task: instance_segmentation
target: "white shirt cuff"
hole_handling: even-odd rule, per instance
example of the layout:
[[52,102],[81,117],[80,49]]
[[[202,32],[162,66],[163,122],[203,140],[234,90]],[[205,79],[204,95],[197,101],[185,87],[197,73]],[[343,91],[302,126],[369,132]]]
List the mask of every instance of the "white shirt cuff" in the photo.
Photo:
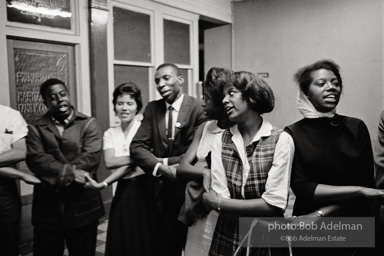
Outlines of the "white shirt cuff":
[[157,174],[157,173],[159,166],[160,168],[161,163],[157,163],[155,167],[154,168],[153,172],[152,173],[153,176],[157,177],[162,176]]

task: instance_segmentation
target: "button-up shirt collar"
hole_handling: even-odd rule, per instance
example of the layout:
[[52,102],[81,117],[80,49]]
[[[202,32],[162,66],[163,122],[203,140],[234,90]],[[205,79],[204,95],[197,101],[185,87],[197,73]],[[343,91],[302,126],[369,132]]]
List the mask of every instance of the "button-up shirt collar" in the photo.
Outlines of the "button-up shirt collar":
[[168,104],[170,103],[166,102],[166,108],[168,112],[169,106],[172,106],[174,110],[177,110],[175,111],[180,112],[181,106],[184,96],[184,94],[183,94],[174,102],[172,103],[174,104]]

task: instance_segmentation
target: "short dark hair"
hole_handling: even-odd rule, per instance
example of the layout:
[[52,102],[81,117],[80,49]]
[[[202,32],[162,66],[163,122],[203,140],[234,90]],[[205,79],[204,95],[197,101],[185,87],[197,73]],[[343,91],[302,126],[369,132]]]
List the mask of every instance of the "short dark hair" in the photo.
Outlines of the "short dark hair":
[[159,65],[156,70],[157,71],[162,68],[167,67],[171,67],[176,71],[176,75],[179,76],[181,76],[182,75],[180,70],[179,67],[172,63],[164,63],[160,65]]
[[47,80],[40,86],[40,94],[44,101],[45,99],[47,90],[48,90],[50,86],[57,84],[60,84],[64,86],[67,91],[69,90],[63,81],[56,78],[51,78]]
[[231,82],[232,71],[228,69],[219,67],[212,67],[207,73],[206,77],[206,81],[203,84],[203,88],[208,91],[210,92],[212,99],[213,100],[215,104],[222,105],[222,100],[223,96],[222,94],[222,90],[225,84]]
[[126,82],[128,83],[123,83],[117,86],[114,91],[113,94],[113,99],[112,104],[113,102],[114,111],[116,112],[115,108],[118,97],[127,94],[131,96],[135,101],[137,105],[137,109],[136,114],[139,113],[142,108],[143,105],[141,97],[141,91],[140,89],[135,83],[131,82]]
[[248,103],[251,109],[259,113],[259,114],[268,113],[272,111],[274,107],[275,98],[272,90],[270,86],[261,78],[257,76],[251,72],[245,71],[234,72],[233,80],[233,84],[238,90],[242,92],[242,96],[244,100]]
[[341,91],[343,90],[342,79],[340,73],[340,69],[339,65],[334,62],[334,61],[326,59],[324,59],[316,62],[312,64],[306,66],[300,69],[296,72],[294,76],[294,80],[297,82],[304,94],[308,94],[309,85],[312,83],[313,79],[311,74],[315,71],[321,69],[325,69],[333,72],[337,78],[338,80]]

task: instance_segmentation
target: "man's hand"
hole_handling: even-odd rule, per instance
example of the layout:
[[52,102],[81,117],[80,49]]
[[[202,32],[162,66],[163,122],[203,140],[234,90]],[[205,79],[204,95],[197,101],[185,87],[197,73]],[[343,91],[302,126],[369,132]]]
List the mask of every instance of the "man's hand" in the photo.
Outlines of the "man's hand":
[[176,182],[176,170],[178,165],[174,165],[168,166],[162,164],[159,166],[158,173],[162,176],[166,178],[172,182]]
[[75,178],[75,182],[82,184],[85,184],[87,181],[86,177],[88,174],[89,173],[83,170],[77,169],[76,170],[76,166],[73,166],[73,170]]

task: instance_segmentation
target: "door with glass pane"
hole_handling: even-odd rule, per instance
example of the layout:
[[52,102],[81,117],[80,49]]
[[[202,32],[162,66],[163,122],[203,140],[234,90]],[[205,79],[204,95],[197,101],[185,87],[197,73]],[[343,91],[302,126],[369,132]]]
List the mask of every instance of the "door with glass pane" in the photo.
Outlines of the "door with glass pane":
[[[75,60],[73,46],[36,42],[8,39],[7,42],[8,51],[9,83],[10,87],[11,107],[18,110],[23,116],[27,123],[31,123],[46,112],[46,108],[39,94],[40,85],[49,78],[57,78],[65,82],[69,90],[71,102],[76,107]],[[29,185],[24,182],[19,182],[22,205],[21,244],[32,240],[31,210],[33,186]],[[18,164],[18,169],[29,173],[29,171],[24,161]]]
[[[196,35],[198,19],[197,15],[185,12],[169,7],[146,1],[137,1],[125,0],[126,4],[119,1],[112,1],[112,10],[110,40],[110,44],[114,46],[110,51],[110,58],[112,65],[111,70],[111,81],[109,88],[111,93],[116,86],[124,82],[133,82],[141,88],[144,107],[150,101],[160,98],[154,83],[155,68],[163,63],[174,63],[179,67],[184,78],[183,93],[195,95],[193,83],[198,80],[198,74],[196,70],[198,67],[197,35]],[[111,123],[112,125],[117,121],[111,109]]]

